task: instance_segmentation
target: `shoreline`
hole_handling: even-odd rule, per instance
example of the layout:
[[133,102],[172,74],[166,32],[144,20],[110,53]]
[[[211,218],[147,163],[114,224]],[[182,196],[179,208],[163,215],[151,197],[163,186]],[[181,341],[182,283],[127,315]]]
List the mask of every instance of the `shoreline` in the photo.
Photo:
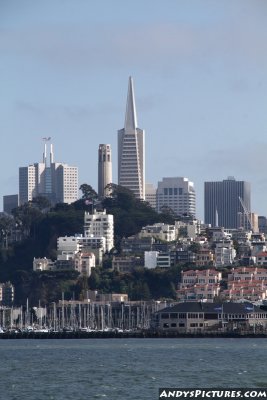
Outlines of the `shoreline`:
[[174,338],[212,338],[267,338],[267,333],[239,332],[223,332],[189,333],[165,332],[146,331],[126,332],[104,332],[106,331],[84,332],[77,331],[73,332],[16,332],[18,333],[10,332],[0,333],[0,339],[71,339],[124,339],[128,338],[141,339],[154,339],[165,338],[167,339]]

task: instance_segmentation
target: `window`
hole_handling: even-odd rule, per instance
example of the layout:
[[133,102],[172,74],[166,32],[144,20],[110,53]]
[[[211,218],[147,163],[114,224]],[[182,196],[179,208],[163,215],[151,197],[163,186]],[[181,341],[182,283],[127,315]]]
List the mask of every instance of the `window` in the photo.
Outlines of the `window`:
[[171,327],[173,328],[178,326],[177,325],[176,323],[171,323]]
[[163,326],[163,328],[169,328],[169,324],[168,323],[164,323]]
[[168,313],[165,313],[161,314],[161,319],[169,319],[169,314]]

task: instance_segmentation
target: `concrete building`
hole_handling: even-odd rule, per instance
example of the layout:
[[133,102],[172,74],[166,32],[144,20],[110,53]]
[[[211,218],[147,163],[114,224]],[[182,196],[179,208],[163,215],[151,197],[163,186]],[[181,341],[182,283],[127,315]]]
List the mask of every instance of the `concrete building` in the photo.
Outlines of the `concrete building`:
[[157,224],[150,225],[143,227],[138,235],[141,238],[150,237],[164,241],[170,242],[171,241],[175,241],[176,237],[176,233],[175,226],[162,223],[155,223]]
[[113,215],[109,214],[106,214],[106,210],[98,211],[94,209],[93,214],[88,213],[90,212],[85,212],[84,221],[84,237],[86,238],[95,236],[100,237],[104,237],[106,240],[106,251],[110,251],[114,246],[114,228]]
[[80,274],[85,276],[90,277],[92,269],[95,268],[95,255],[91,252],[79,252],[75,254],[74,260],[75,270],[79,272]]
[[145,268],[150,269],[155,269],[157,265],[157,259],[159,252],[157,251],[145,251],[144,254],[144,263]]
[[129,82],[127,102],[125,121],[124,128],[118,131],[118,184],[131,190],[138,199],[145,199],[145,148],[144,142],[145,132],[137,127],[137,122],[133,83],[131,76]]
[[11,214],[13,209],[17,208],[19,204],[18,195],[19,194],[14,194],[16,195],[7,195],[3,196],[3,212],[8,213],[6,214]]
[[261,233],[265,233],[263,234],[267,235],[267,220],[266,216],[258,216],[258,224],[259,232]]
[[116,257],[114,256],[112,260],[112,268],[113,270],[121,273],[125,273],[132,272],[135,268],[135,267],[140,265],[140,259],[136,258],[138,257],[130,256],[125,256],[121,257],[117,256]]
[[110,144],[101,144],[99,145],[98,156],[98,195],[101,199],[109,195],[109,190],[105,187],[108,185],[112,183],[112,167],[111,148]]
[[50,152],[48,156],[47,151],[47,141],[51,138],[45,139],[45,144],[42,163],[37,163],[24,167],[19,167],[19,206],[29,201],[32,201],[34,197],[43,196],[47,198],[51,203],[53,205],[57,203],[70,203],[75,202],[78,198],[78,168],[76,167],[69,166],[63,163],[55,163],[52,144],[50,146]]
[[79,252],[81,250],[81,246],[80,241],[81,237],[77,236],[66,236],[64,237],[58,237],[57,242],[57,259],[60,260],[73,259],[75,254]]
[[195,216],[196,212],[196,198],[194,186],[193,182],[190,182],[187,178],[181,177],[168,177],[162,179],[162,181],[158,182],[157,192],[156,196],[157,200],[157,211],[160,212],[164,208],[171,209],[175,215],[181,215],[185,214]]
[[56,267],[56,263],[50,259],[48,259],[45,257],[43,258],[34,258],[33,263],[33,271],[38,272],[47,271],[51,271],[55,269]]
[[251,192],[250,183],[243,181],[236,181],[234,177],[228,177],[228,179],[221,182],[205,182],[204,200],[205,216],[205,223],[209,224],[213,227],[223,227],[229,229],[235,229],[239,228],[240,220],[240,214],[244,214],[244,209],[242,205],[243,204],[249,214],[251,211]]
[[236,256],[236,251],[233,246],[233,242],[229,240],[225,240],[225,241],[218,242],[216,243],[215,252],[215,265],[216,267],[220,267],[232,265]]
[[145,186],[145,198],[146,202],[148,202],[153,209],[156,209],[156,188],[152,185],[154,184],[146,183]]
[[221,272],[214,269],[208,269],[206,270],[196,270],[182,271],[181,274],[181,281],[179,284],[179,289],[190,286],[194,286],[195,284],[199,284],[210,285],[219,284],[222,278],[222,274]]
[[176,291],[177,296],[177,300],[182,302],[189,301],[200,301],[213,302],[215,297],[219,296],[220,290],[220,285],[218,284],[194,284],[196,285],[181,288]]

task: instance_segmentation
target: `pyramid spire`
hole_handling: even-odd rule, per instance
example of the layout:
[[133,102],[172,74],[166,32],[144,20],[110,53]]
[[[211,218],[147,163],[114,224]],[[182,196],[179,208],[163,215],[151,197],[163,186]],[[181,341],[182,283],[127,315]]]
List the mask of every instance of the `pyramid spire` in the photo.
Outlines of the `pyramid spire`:
[[136,111],[134,94],[133,81],[132,77],[129,77],[128,93],[125,120],[125,130],[129,129],[136,129],[137,127],[137,122]]

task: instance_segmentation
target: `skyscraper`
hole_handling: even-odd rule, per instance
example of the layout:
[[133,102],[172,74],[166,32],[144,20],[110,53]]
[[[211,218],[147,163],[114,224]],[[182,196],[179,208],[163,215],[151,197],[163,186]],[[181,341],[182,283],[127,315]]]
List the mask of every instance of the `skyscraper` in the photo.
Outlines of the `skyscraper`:
[[135,102],[134,94],[133,81],[130,76],[129,81],[125,121],[124,128],[118,131],[118,184],[132,190],[136,197],[140,199],[145,199],[145,172],[144,149],[144,138],[145,132],[137,127],[137,122]]
[[112,167],[111,150],[111,146],[108,144],[101,144],[99,145],[98,156],[98,193],[99,197],[106,197],[109,193],[109,191],[105,188],[108,184],[112,183]]
[[157,211],[160,212],[163,206],[171,209],[175,214],[180,216],[185,214],[195,216],[196,212],[196,199],[194,186],[193,182],[190,182],[187,178],[181,177],[166,177],[168,178],[163,178],[161,182],[158,182],[157,195]]
[[21,205],[29,201],[33,200],[34,197],[41,196],[48,198],[52,205],[59,203],[66,203],[70,204],[78,199],[78,168],[76,167],[69,166],[63,163],[55,163],[54,160],[53,147],[51,143],[50,148],[49,157],[47,154],[47,142],[51,138],[45,139],[44,151],[42,163],[35,163],[26,167],[19,167],[19,204]]
[[250,183],[243,181],[236,181],[234,177],[228,177],[228,179],[220,182],[205,182],[204,194],[205,222],[207,224],[211,224],[212,227],[219,226],[230,229],[237,229],[240,224],[240,213],[243,214],[245,210],[242,205],[242,202],[248,212],[251,213],[251,192]]

